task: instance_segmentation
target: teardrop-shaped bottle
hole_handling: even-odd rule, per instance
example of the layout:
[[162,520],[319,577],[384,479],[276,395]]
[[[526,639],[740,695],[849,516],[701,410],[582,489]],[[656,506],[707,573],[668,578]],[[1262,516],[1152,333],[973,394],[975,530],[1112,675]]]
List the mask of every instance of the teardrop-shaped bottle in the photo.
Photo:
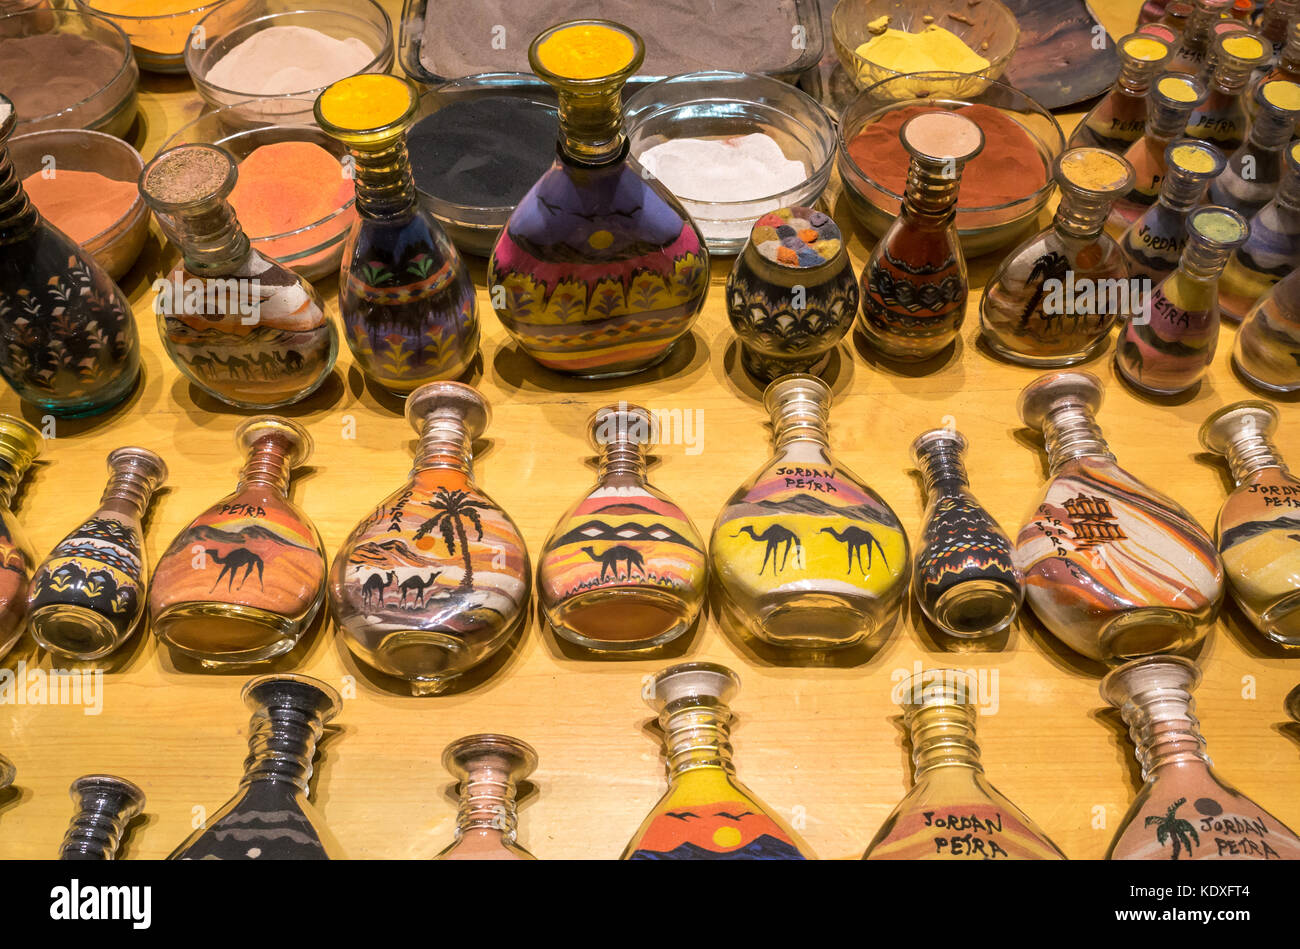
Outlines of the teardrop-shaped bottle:
[[1269,290],[1250,311],[1237,333],[1232,360],[1239,374],[1251,384],[1266,391],[1284,393],[1300,391],[1300,270],[1295,270]]
[[394,393],[406,394],[425,383],[462,376],[478,354],[480,332],[474,284],[463,260],[437,220],[419,204],[404,137],[417,112],[419,96],[415,86],[406,79],[386,74],[364,73],[339,80],[320,93],[315,106],[315,119],[323,131],[347,147],[355,172],[357,220],[353,224],[344,247],[339,280],[339,306],[347,343],[356,361],[366,375]]
[[94,774],[78,778],[71,785],[70,794],[76,810],[60,847],[59,860],[100,861],[115,860],[129,823],[142,812],[146,801],[144,792],[132,782],[114,775]]
[[1300,84],[1281,80],[1264,83],[1255,90],[1257,110],[1246,141],[1231,157],[1225,171],[1211,182],[1209,192],[1210,203],[1233,208],[1249,220],[1273,198],[1286,171],[1285,151],[1300,118]]
[[28,596],[28,625],[34,639],[44,648],[60,656],[85,660],[103,657],[121,646],[134,633],[144,613],[148,583],[142,521],[154,491],[166,481],[167,469],[161,457],[145,448],[123,447],[108,454],[110,476],[97,511],[61,540],[35,571]]
[[1145,783],[1116,832],[1106,859],[1121,860],[1300,859],[1300,837],[1254,802],[1223,781],[1212,768],[1194,711],[1192,693],[1202,676],[1194,664],[1178,655],[1136,659],[1110,672],[1101,684],[1102,697],[1119,710],[1129,729]]
[[511,517],[476,486],[472,472],[472,441],[483,434],[491,416],[488,402],[472,387],[456,382],[436,382],[420,387],[406,399],[406,418],[420,436],[410,480],[386,499],[355,527],[335,557],[328,582],[332,613],[351,652],[380,672],[406,680],[415,695],[443,691],[458,677],[496,653],[526,621],[531,590],[531,566],[525,542]]
[[728,732],[733,715],[728,705],[740,687],[739,677],[727,667],[707,662],[688,662],[664,669],[647,685],[646,701],[656,712],[663,732],[668,769],[668,788],[627,845],[621,860],[663,860],[812,859],[812,853],[782,819],[770,812],[736,776]]
[[1272,198],[1250,221],[1250,232],[1246,242],[1231,255],[1218,282],[1218,298],[1222,317],[1234,321],[1241,320],[1272,287],[1293,272],[1300,263],[1300,141],[1288,146],[1284,152],[1285,171]]
[[284,418],[265,416],[246,420],[236,429],[235,441],[246,460],[236,490],[205,510],[175,537],[156,565],[149,596],[153,632],[169,647],[210,667],[268,660],[291,650],[311,624],[324,598],[326,557],[322,540],[310,518],[287,497],[291,469],[307,463],[313,443],[303,426]]
[[912,590],[926,617],[947,634],[962,638],[993,636],[1010,626],[1018,614],[1024,595],[1024,578],[1015,563],[1012,545],[1005,533],[971,493],[963,459],[968,443],[960,433],[941,428],[922,433],[912,444],[912,455],[923,476],[929,498],[913,567]]
[[1063,860],[1065,856],[1034,822],[995,788],[985,776],[976,739],[977,683],[969,674],[949,669],[920,671],[903,683],[899,702],[910,738],[914,768],[912,788],[886,819],[863,855],[863,859],[890,860],[1008,860],[1012,859]]
[[343,854],[308,797],[317,744],[325,726],[341,709],[342,699],[328,684],[304,675],[282,674],[257,677],[246,682],[240,695],[253,713],[249,723],[248,752],[238,792],[174,851],[167,859],[270,860],[308,860],[339,859]]
[[204,144],[184,144],[160,153],[141,172],[138,188],[169,238],[180,248],[182,258],[176,269],[153,285],[159,336],[170,358],[191,383],[217,400],[241,408],[268,409],[300,401],[315,391],[330,376],[338,351],[337,332],[313,286],[296,273],[252,248],[228,200],[239,175],[234,157],[222,147]]
[[518,822],[516,804],[517,785],[537,767],[537,754],[530,745],[513,737],[497,734],[477,734],[461,738],[447,746],[442,756],[443,767],[458,779],[460,800],[454,841],[435,858],[445,860],[532,860],[537,858],[516,841]]
[[1207,97],[1193,112],[1187,121],[1186,134],[1191,137],[1209,141],[1226,154],[1232,155],[1245,141],[1249,123],[1243,99],[1254,70],[1268,61],[1268,45],[1253,31],[1233,31],[1219,34],[1213,41],[1214,66],[1207,82]]
[[1287,645],[1300,645],[1300,480],[1292,475],[1271,440],[1278,423],[1278,410],[1268,403],[1252,400],[1234,403],[1213,413],[1199,429],[1202,447],[1226,457],[1236,486],[1220,510],[1216,526],[1216,537],[1232,595],[1252,623],[1268,638]]
[[18,120],[11,100],[0,94],[0,331],[6,344],[0,348],[0,375],[23,399],[56,416],[75,417],[96,414],[119,404],[133,390],[140,370],[140,347],[130,302],[90,254],[43,218],[26,194],[6,146]]
[[891,507],[831,454],[827,429],[832,393],[818,377],[794,374],[773,381],[764,392],[764,403],[772,422],[776,447],[772,458],[731,496],[714,524],[710,544],[712,572],[726,617],[736,630],[771,645],[820,650],[856,645],[886,630],[904,600],[910,567],[907,535]]
[[23,529],[12,511],[13,497],[18,486],[34,459],[40,454],[44,442],[40,432],[26,422],[13,416],[0,414],[0,660],[4,657],[19,640],[26,626],[27,600],[30,581],[36,566],[35,555]]
[[1230,9],[1233,0],[1193,0],[1193,8],[1173,54],[1165,66],[1165,72],[1198,76],[1203,70],[1210,51],[1213,27]]
[[624,402],[599,409],[589,421],[589,436],[601,455],[597,485],[562,516],[545,543],[538,567],[538,592],[544,615],[556,634],[586,648],[601,651],[655,648],[689,631],[699,615],[707,593],[707,558],[704,541],[684,511],[646,480],[646,448],[656,441],[657,422],[647,409]]
[[1225,593],[1223,568],[1213,541],[1184,508],[1119,467],[1093,417],[1102,404],[1102,382],[1089,372],[1060,372],[1038,378],[1020,393],[1019,413],[1026,426],[1043,433],[1051,477],[1016,540],[1016,561],[1027,578],[1026,596],[1038,618],[1061,641],[1084,656],[1105,661],[1182,650],[1207,636]]
[[1143,135],[1147,114],[1147,95],[1155,77],[1172,55],[1171,46],[1158,37],[1145,34],[1135,33],[1124,37],[1115,44],[1120,63],[1118,77],[1114,86],[1088,113],[1078,124],[1068,143],[1068,148],[1095,147],[1121,154]]

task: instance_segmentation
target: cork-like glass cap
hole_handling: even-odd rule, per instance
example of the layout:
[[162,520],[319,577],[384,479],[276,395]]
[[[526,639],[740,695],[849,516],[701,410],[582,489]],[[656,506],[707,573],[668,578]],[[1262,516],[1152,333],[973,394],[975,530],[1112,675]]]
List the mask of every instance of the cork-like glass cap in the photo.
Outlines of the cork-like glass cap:
[[903,146],[913,157],[935,164],[950,162],[963,163],[978,155],[984,147],[984,133],[976,123],[959,113],[938,110],[919,114],[904,122],[899,133]]
[[1188,219],[1187,226],[1190,235],[1207,245],[1227,250],[1238,247],[1245,242],[1249,234],[1249,225],[1242,215],[1226,207],[1210,206],[1201,208],[1193,212]]
[[22,419],[6,414],[0,414],[0,459],[8,462],[11,467],[20,472],[25,470],[42,451],[44,440],[39,430]]
[[1207,89],[1204,83],[1194,76],[1181,74],[1167,74],[1156,81],[1150,93],[1157,103],[1189,113],[1204,100],[1207,94]]
[[384,73],[364,73],[337,80],[320,93],[315,102],[314,111],[317,122],[325,132],[350,144],[364,144],[371,139],[384,140],[402,132],[414,118],[420,100],[416,87],[406,78]]
[[960,453],[965,452],[968,446],[967,439],[955,430],[946,428],[936,428],[927,431],[918,436],[913,442],[910,448],[910,454],[915,463],[920,464],[924,456],[934,449],[943,448]]
[[465,736],[449,744],[443,752],[442,761],[444,768],[461,782],[465,780],[477,762],[493,759],[499,768],[506,770],[514,781],[522,780],[535,770],[538,760],[537,752],[526,742],[506,735],[489,733]]
[[709,662],[689,662],[671,666],[656,674],[645,697],[648,704],[658,712],[682,700],[705,698],[728,705],[740,688],[740,680],[736,673],[724,666]]
[[441,415],[461,419],[471,439],[479,438],[485,431],[491,419],[491,409],[485,398],[473,386],[453,381],[437,381],[420,386],[407,396],[404,416],[417,433],[422,432],[425,421],[431,416]]
[[1212,413],[1200,427],[1198,435],[1201,445],[1209,451],[1223,455],[1238,433],[1255,433],[1265,436],[1271,435],[1277,427],[1279,416],[1277,409],[1268,403],[1260,400],[1242,400],[1219,409]]
[[603,84],[613,80],[623,81],[639,69],[644,59],[645,49],[643,39],[631,28],[611,20],[593,18],[566,21],[548,28],[534,38],[528,52],[530,66],[536,74],[545,80],[570,85]]
[[589,437],[593,445],[598,449],[610,444],[623,443],[648,446],[654,443],[655,434],[655,420],[649,410],[639,405],[623,403],[598,408],[589,419],[588,428]]
[[807,270],[821,267],[837,259],[844,247],[841,232],[830,215],[812,208],[802,207],[789,207],[769,212],[759,217],[751,231],[749,242],[761,257],[778,266],[795,270]]
[[110,471],[115,472],[130,469],[134,469],[143,475],[150,483],[151,489],[156,489],[166,482],[168,475],[168,468],[161,456],[151,450],[141,447],[129,446],[116,449],[108,455],[108,464]]
[[1165,152],[1166,164],[1186,177],[1208,180],[1215,178],[1225,169],[1227,160],[1222,151],[1206,141],[1194,139],[1181,139],[1170,143]]
[[226,197],[235,186],[238,174],[235,160],[229,152],[216,145],[189,143],[166,150],[149,162],[142,171],[139,180],[139,188],[146,201],[155,208],[170,212],[179,212]]
[[1048,413],[1055,405],[1067,400],[1079,401],[1095,414],[1103,403],[1103,387],[1098,377],[1087,371],[1067,371],[1043,375],[1026,386],[1021,392],[1018,402],[1018,412],[1025,425],[1036,430],[1041,430]]
[[253,678],[246,683],[241,694],[246,705],[257,714],[275,708],[289,709],[309,715],[318,715],[322,722],[328,722],[340,711],[342,704],[341,696],[333,687],[317,679],[302,674],[273,674]]
[[1161,37],[1145,33],[1132,33],[1119,40],[1118,46],[1121,56],[1128,60],[1143,64],[1153,69],[1164,63],[1172,53],[1171,45]]
[[305,463],[311,456],[314,446],[311,436],[303,426],[292,420],[277,416],[259,416],[245,420],[235,430],[235,440],[242,452],[247,453],[259,442],[268,439],[280,439],[287,449],[286,457],[289,468],[296,468]]
[[1057,158],[1055,172],[1055,177],[1059,184],[1076,192],[1088,194],[1104,200],[1114,198],[1127,193],[1132,186],[1135,178],[1134,170],[1126,159],[1101,148],[1083,147],[1069,150]]
[[1179,700],[1181,695],[1193,691],[1200,682],[1201,674],[1193,662],[1181,656],[1165,655],[1144,657],[1130,661],[1109,672],[1102,681],[1100,691],[1102,698],[1114,707],[1122,709],[1128,704],[1137,703],[1139,697],[1144,697],[1140,704],[1146,705],[1150,700],[1158,699],[1160,692],[1171,692],[1171,698]]
[[73,802],[79,806],[85,798],[103,800],[115,811],[121,814],[124,821],[129,821],[142,812],[146,802],[146,796],[142,789],[129,780],[111,774],[92,774],[80,777],[72,782],[69,792]]
[[770,415],[775,415],[785,406],[793,402],[798,402],[824,409],[832,400],[832,391],[827,383],[816,376],[800,373],[792,373],[777,378],[766,387],[763,397],[765,407]]
[[956,669],[941,668],[926,670],[914,674],[904,682],[898,695],[898,704],[905,710],[939,706],[973,706],[977,700],[977,682],[970,674]]

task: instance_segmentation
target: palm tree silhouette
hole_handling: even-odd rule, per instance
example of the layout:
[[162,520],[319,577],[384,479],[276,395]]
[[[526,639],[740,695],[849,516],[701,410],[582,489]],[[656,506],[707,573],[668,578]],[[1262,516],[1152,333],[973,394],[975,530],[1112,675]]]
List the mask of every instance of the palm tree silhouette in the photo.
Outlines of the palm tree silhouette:
[[[1050,279],[1064,279],[1069,269],[1069,260],[1058,252],[1051,252],[1037,259],[1026,281],[1026,285],[1037,283],[1036,288],[1022,313],[1019,328],[1023,331],[1028,325],[1031,318],[1046,295],[1045,284]],[[1050,315],[1046,321],[1050,324]]]
[[455,555],[459,543],[464,566],[464,574],[459,585],[460,589],[473,589],[473,571],[465,520],[469,521],[475,528],[478,542],[483,539],[483,530],[479,510],[492,510],[492,504],[476,499],[466,491],[439,488],[428,506],[440,512],[423,522],[417,530],[413,538],[417,541],[433,530],[439,530],[450,555]]
[[[1186,802],[1186,798],[1180,798],[1171,805],[1164,816],[1154,815],[1145,818],[1145,827],[1155,826],[1157,840],[1162,846],[1171,839],[1173,843],[1171,859],[1177,860],[1181,850],[1185,850],[1190,857],[1192,850],[1192,839],[1199,845],[1199,836],[1191,823],[1176,816],[1176,811]],[[1190,834],[1191,840],[1187,839]]]

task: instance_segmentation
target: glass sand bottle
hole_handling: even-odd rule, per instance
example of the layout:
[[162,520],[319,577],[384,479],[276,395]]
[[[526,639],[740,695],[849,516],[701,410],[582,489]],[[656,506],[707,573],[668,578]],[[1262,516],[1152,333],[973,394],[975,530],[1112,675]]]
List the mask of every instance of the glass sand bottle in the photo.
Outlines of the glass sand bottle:
[[11,761],[0,754],[0,791],[10,788],[16,778],[16,770]]
[[[1088,360],[1109,344],[1110,332],[1118,316],[1098,289],[1116,282],[1127,287],[1129,272],[1117,242],[1103,231],[1113,201],[1130,190],[1134,171],[1125,159],[1099,148],[1078,148],[1064,153],[1056,160],[1055,177],[1062,195],[1052,225],[1008,254],[986,286],[980,304],[981,330],[984,341],[996,354],[1009,361],[1032,366],[1065,366]],[[1089,295],[1076,301],[1077,292],[1086,290]]]
[[1237,372],[1251,384],[1265,391],[1283,393],[1300,391],[1300,270],[1295,270],[1266,293],[1249,313],[1237,333],[1232,359]]
[[236,490],[208,508],[177,535],[159,560],[154,571],[149,600],[152,626],[161,643],[210,667],[268,660],[291,650],[311,624],[324,598],[326,559],[323,543],[312,521],[287,497],[291,470],[306,464],[312,450],[312,439],[300,424],[281,417],[265,416],[245,420],[236,430],[235,441],[246,460]]
[[1233,321],[1241,320],[1271,288],[1300,265],[1300,142],[1289,144],[1284,152],[1284,171],[1274,196],[1250,221],[1250,233],[1246,242],[1232,254],[1219,281],[1219,303],[1222,316]]
[[1109,860],[1300,859],[1300,838],[1277,819],[1221,779],[1213,769],[1195,714],[1192,694],[1202,675],[1189,660],[1174,655],[1136,659],[1110,672],[1101,684],[1101,696],[1119,711],[1129,728],[1145,784],[1129,809],[1107,852]]
[[1026,597],[1042,624],[1068,647],[1094,660],[1107,661],[1185,649],[1202,640],[1210,631],[1225,592],[1223,567],[1212,539],[1180,505],[1120,468],[1094,419],[1104,392],[1100,380],[1088,372],[1061,372],[1043,376],[1028,385],[1019,396],[1019,413],[1026,426],[1043,434],[1051,477],[1016,541],[1016,561],[1027,578]]
[[1258,86],[1255,95],[1258,106],[1247,140],[1232,156],[1225,171],[1210,183],[1209,196],[1211,203],[1232,208],[1249,220],[1273,198],[1286,171],[1285,151],[1300,118],[1300,85],[1287,81],[1274,81]]
[[667,643],[688,631],[698,618],[707,593],[707,559],[705,543],[685,512],[647,480],[646,452],[657,436],[654,417],[641,406],[620,403],[594,412],[588,426],[591,442],[601,454],[597,485],[562,516],[545,543],[538,567],[537,587],[543,613],[556,635],[591,650],[606,651],[652,648]]
[[382,502],[355,527],[333,561],[328,589],[332,612],[351,652],[380,672],[406,680],[413,694],[438,693],[502,648],[527,619],[532,573],[526,544],[511,517],[476,486],[472,472],[472,442],[483,434],[491,417],[488,403],[474,388],[460,383],[435,381],[419,388],[406,399],[406,419],[420,435],[414,463],[408,482]]
[[728,733],[733,714],[728,706],[740,687],[739,677],[727,667],[707,662],[688,662],[661,670],[649,685],[646,702],[656,711],[663,732],[668,769],[668,790],[650,812],[622,854],[624,860],[793,860],[812,859],[812,854],[786,823],[768,809],[737,778]]
[[[620,91],[644,60],[644,43],[632,29],[604,19],[563,22],[540,33],[529,46],[530,69],[553,88],[558,96],[561,134],[555,161],[519,203],[498,237],[489,262],[487,281],[497,316],[521,349],[546,369],[588,378],[613,377],[637,372],[663,361],[696,320],[709,290],[709,254],[699,229],[674,196],[630,158],[620,102]],[[603,58],[597,47],[612,50]]]
[[1120,63],[1118,79],[1110,91],[1079,123],[1069,141],[1068,148],[1095,147],[1121,154],[1142,136],[1147,118],[1147,96],[1154,78],[1168,61],[1173,52],[1169,45],[1157,36],[1135,33],[1122,38],[1116,46]]
[[970,675],[949,668],[920,672],[903,683],[900,703],[910,738],[914,770],[912,787],[882,825],[863,855],[863,859],[890,860],[1065,860],[1063,852],[1020,810],[986,779],[976,738],[977,708],[976,682]]
[[94,774],[78,778],[71,785],[70,794],[76,810],[60,847],[59,860],[104,861],[116,859],[128,825],[142,812],[146,801],[144,792],[132,782],[114,775]]
[[984,133],[976,123],[955,112],[931,111],[909,118],[899,130],[900,139],[911,158],[900,214],[872,250],[861,277],[862,309],[857,326],[868,343],[883,355],[894,360],[919,361],[938,355],[954,342],[964,321],[969,285],[967,269],[956,226],[956,208],[963,166],[984,149]]
[[947,634],[961,638],[976,638],[994,635],[1009,627],[1019,612],[1024,596],[1024,578],[1014,561],[1013,547],[1005,533],[971,493],[963,458],[968,442],[959,432],[941,428],[925,432],[913,442],[911,449],[917,468],[921,471],[929,498],[913,567],[912,590],[926,617]]
[[339,280],[339,307],[348,346],[367,377],[395,393],[406,395],[424,383],[464,375],[478,354],[480,332],[474,284],[464,262],[439,223],[419,204],[404,137],[418,110],[419,93],[410,81],[393,75],[368,73],[339,80],[320,93],[314,109],[319,128],[347,147],[355,172],[357,218],[345,243]]
[[458,781],[460,800],[454,841],[435,858],[445,860],[532,860],[537,858],[516,841],[518,823],[516,801],[517,785],[531,774],[537,765],[537,754],[530,745],[513,737],[497,734],[477,734],[461,738],[448,745],[442,756],[443,765]]
[[241,408],[266,409],[297,402],[309,396],[331,375],[338,351],[337,332],[313,286],[298,274],[252,248],[228,200],[238,178],[236,159],[223,148],[205,144],[183,144],[157,155],[140,174],[140,191],[168,237],[181,250],[182,260],[166,278],[155,283],[154,309],[163,346],[175,365],[193,385],[218,401]]
[[1207,96],[1187,120],[1186,133],[1189,137],[1209,141],[1226,154],[1232,155],[1245,141],[1249,123],[1243,100],[1253,71],[1268,61],[1267,45],[1258,35],[1247,30],[1221,33],[1213,42],[1215,65],[1207,83]]
[[249,750],[238,792],[180,846],[167,859],[272,860],[316,860],[341,858],[340,849],[309,799],[309,787],[317,745],[325,726],[341,709],[342,701],[338,693],[326,683],[304,675],[282,674],[257,677],[246,682],[241,694],[251,712],[248,742]]
[[723,616],[735,631],[770,645],[819,650],[858,645],[886,632],[902,605],[910,569],[907,537],[893,509],[831,454],[827,427],[832,395],[828,385],[815,376],[789,375],[770,383],[763,396],[774,429],[775,451],[770,460],[732,495],[714,523],[710,545],[711,565]]
[[1214,412],[1199,429],[1202,447],[1226,458],[1236,486],[1222,507],[1216,524],[1216,537],[1233,598],[1260,632],[1275,642],[1300,647],[1300,480],[1291,474],[1271,439],[1279,420],[1278,410],[1266,402],[1251,400],[1234,403]]
[[0,660],[8,653],[21,637],[26,625],[29,584],[37,563],[27,536],[12,510],[14,495],[28,469],[43,447],[43,439],[39,431],[21,419],[0,413]]
[[28,596],[28,628],[39,645],[60,656],[85,660],[100,658],[116,650],[134,633],[145,611],[147,576],[142,521],[153,493],[166,481],[167,469],[161,457],[145,448],[123,447],[108,454],[110,476],[98,509],[91,517],[62,539],[35,571]]
[[1197,76],[1202,72],[1210,52],[1214,25],[1229,12],[1233,0],[1193,0],[1193,8],[1173,54],[1164,67],[1166,72]]

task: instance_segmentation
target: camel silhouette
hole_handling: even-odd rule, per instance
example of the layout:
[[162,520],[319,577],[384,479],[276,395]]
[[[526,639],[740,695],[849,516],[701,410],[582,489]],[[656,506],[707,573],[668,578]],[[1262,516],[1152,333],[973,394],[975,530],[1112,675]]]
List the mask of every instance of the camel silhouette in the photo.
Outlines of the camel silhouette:
[[190,358],[190,366],[192,370],[208,378],[213,378],[216,374],[217,362],[210,356],[205,356],[200,354],[196,354]]
[[233,355],[223,359],[218,355],[210,351],[210,355],[227,371],[229,378],[233,379],[240,378],[247,380],[252,378],[252,366],[248,360],[241,356]]
[[384,606],[384,592],[388,586],[392,585],[396,579],[395,573],[389,571],[385,579],[381,573],[372,574],[365,582],[362,588],[363,605],[369,606],[372,596],[378,596],[380,606]]
[[213,591],[222,578],[227,578],[228,591],[232,590],[232,586],[238,572],[241,568],[245,571],[240,583],[241,589],[255,568],[259,576],[259,586],[264,589],[263,581],[264,563],[260,556],[246,549],[237,548],[222,556],[216,549],[205,549],[205,553],[215,562],[223,566],[209,593]]
[[424,605],[424,596],[426,588],[434,583],[443,571],[435,571],[427,578],[422,578],[417,575],[403,580],[399,586],[400,597],[399,605],[405,605],[408,592],[412,593],[417,605],[421,607]]
[[304,364],[304,356],[295,350],[289,350],[283,353],[277,352],[274,353],[275,358],[284,366],[286,372],[292,373],[301,370]]
[[[872,557],[872,546],[879,550],[882,560],[888,568],[887,558],[880,542],[871,532],[856,526],[850,526],[839,532],[830,527],[822,527],[818,533],[829,533],[838,541],[846,545],[848,556],[848,568],[845,573],[851,573],[856,557],[859,569],[865,576],[871,565]],[[864,546],[866,547],[867,561],[866,568],[862,567],[861,553]]]
[[[761,577],[770,559],[773,566],[774,575],[784,570],[792,547],[796,552],[797,559],[802,557],[802,546],[798,535],[786,528],[776,524],[771,524],[760,533],[755,533],[754,527],[747,525],[741,528],[733,537],[738,537],[746,533],[756,542],[766,543],[764,558],[759,574]],[[778,569],[776,562],[778,549],[784,543],[784,548],[781,552],[781,563]]]
[[600,581],[604,581],[608,571],[612,571],[616,580],[621,579],[618,567],[620,562],[626,563],[627,571],[627,579],[631,580],[634,567],[645,578],[644,559],[639,552],[625,545],[615,545],[601,554],[597,554],[592,546],[586,546],[581,548],[592,560],[601,563]]

